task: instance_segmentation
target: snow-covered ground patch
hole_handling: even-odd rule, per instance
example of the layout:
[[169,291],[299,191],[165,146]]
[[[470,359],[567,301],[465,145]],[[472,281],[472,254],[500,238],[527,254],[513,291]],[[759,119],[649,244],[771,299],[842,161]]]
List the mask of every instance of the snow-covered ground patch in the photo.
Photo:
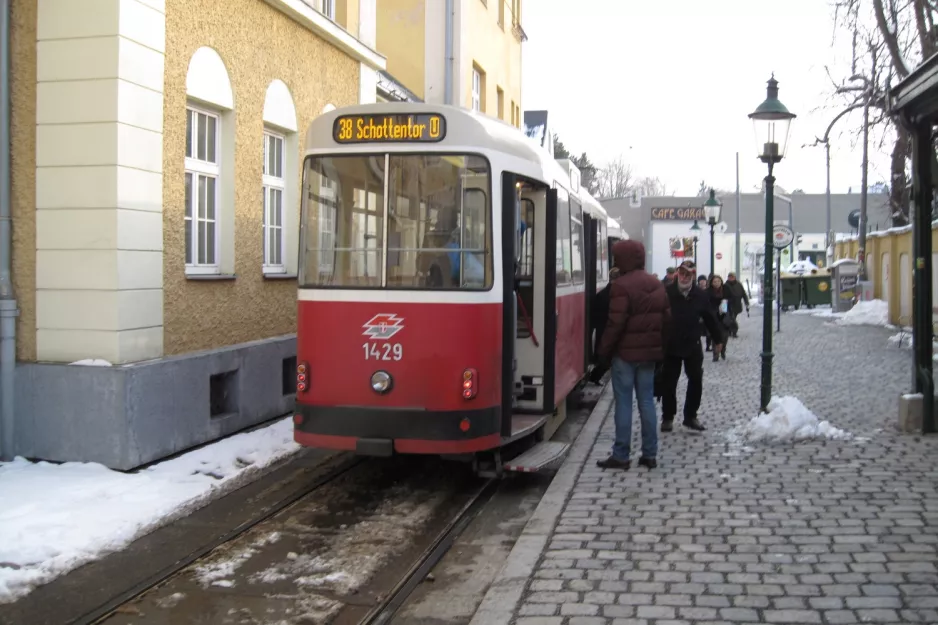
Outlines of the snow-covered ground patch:
[[101,359],[85,359],[69,363],[70,365],[85,366],[90,366],[109,367],[114,366],[109,361]]
[[117,472],[97,463],[33,463],[19,457],[8,463],[0,463],[0,602],[9,603],[29,593],[32,589],[80,566],[124,547],[137,538],[204,505],[212,499],[246,482],[261,469],[301,449],[294,441],[292,419],[285,418],[267,427],[236,435],[134,473]]
[[735,441],[755,443],[760,442],[792,442],[815,439],[840,440],[851,438],[851,434],[832,425],[826,420],[821,420],[800,402],[797,398],[789,396],[776,397],[769,402],[769,413],[761,413],[746,423],[732,429],[729,433],[729,438]]
[[913,339],[911,330],[905,331],[904,331],[891,336],[886,340],[890,346],[907,349],[912,347],[912,341]]
[[889,312],[888,303],[882,300],[873,299],[875,300],[863,301],[858,302],[837,321],[841,325],[867,325],[884,327],[889,325]]

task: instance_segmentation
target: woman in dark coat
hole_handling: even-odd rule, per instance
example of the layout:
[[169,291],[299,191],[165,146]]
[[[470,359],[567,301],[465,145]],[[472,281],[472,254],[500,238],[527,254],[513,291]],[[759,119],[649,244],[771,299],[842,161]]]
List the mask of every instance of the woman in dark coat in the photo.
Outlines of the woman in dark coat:
[[[729,317],[730,294],[724,287],[722,277],[715,274],[710,279],[708,293],[711,305],[719,321],[725,326]],[[721,353],[713,352],[713,361],[717,361],[722,357],[724,361],[726,358],[726,343],[729,341],[725,341],[722,346]]]

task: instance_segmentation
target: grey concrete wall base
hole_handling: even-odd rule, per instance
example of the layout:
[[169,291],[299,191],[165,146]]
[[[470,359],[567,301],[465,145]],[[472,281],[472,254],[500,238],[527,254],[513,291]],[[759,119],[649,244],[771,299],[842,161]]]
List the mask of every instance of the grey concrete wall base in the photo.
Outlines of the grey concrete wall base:
[[899,404],[898,424],[900,432],[909,433],[921,433],[923,426],[923,409],[924,405],[923,398],[921,394],[900,395]]
[[41,363],[17,363],[16,392],[15,454],[22,456],[53,461],[97,462],[114,469],[128,470],[221,437],[284,414],[293,410],[295,371],[290,370],[296,355],[295,334],[210,350],[120,366],[102,367]]
[[520,604],[528,581],[532,576],[567,501],[577,481],[605,420],[611,410],[613,403],[611,385],[607,385],[572,448],[522,532],[502,568],[491,585],[474,615],[470,625],[509,625],[517,608]]

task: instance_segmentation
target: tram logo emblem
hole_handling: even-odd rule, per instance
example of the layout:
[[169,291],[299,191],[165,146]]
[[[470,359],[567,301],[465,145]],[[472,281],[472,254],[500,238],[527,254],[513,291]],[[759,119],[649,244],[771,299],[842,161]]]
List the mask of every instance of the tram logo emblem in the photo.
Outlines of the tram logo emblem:
[[404,328],[403,321],[404,319],[393,314],[383,313],[375,316],[363,325],[364,330],[363,335],[376,340],[388,340]]

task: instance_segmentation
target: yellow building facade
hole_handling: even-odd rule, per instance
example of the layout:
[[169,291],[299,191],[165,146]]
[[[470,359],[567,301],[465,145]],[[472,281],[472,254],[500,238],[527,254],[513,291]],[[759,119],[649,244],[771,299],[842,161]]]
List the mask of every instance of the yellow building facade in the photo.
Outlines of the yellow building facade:
[[476,110],[521,128],[522,124],[521,81],[522,60],[521,47],[526,36],[521,25],[522,0],[380,0],[377,21],[377,49],[387,60],[387,72],[421,100],[436,104],[450,104]]
[[385,57],[376,50],[377,0],[11,0],[11,137],[12,277],[17,307],[16,330],[15,410],[2,416],[3,453],[55,460],[96,461],[115,468],[131,468],[291,410],[295,371],[296,280],[303,136],[312,119],[330,108],[375,101],[378,72],[386,69]]

